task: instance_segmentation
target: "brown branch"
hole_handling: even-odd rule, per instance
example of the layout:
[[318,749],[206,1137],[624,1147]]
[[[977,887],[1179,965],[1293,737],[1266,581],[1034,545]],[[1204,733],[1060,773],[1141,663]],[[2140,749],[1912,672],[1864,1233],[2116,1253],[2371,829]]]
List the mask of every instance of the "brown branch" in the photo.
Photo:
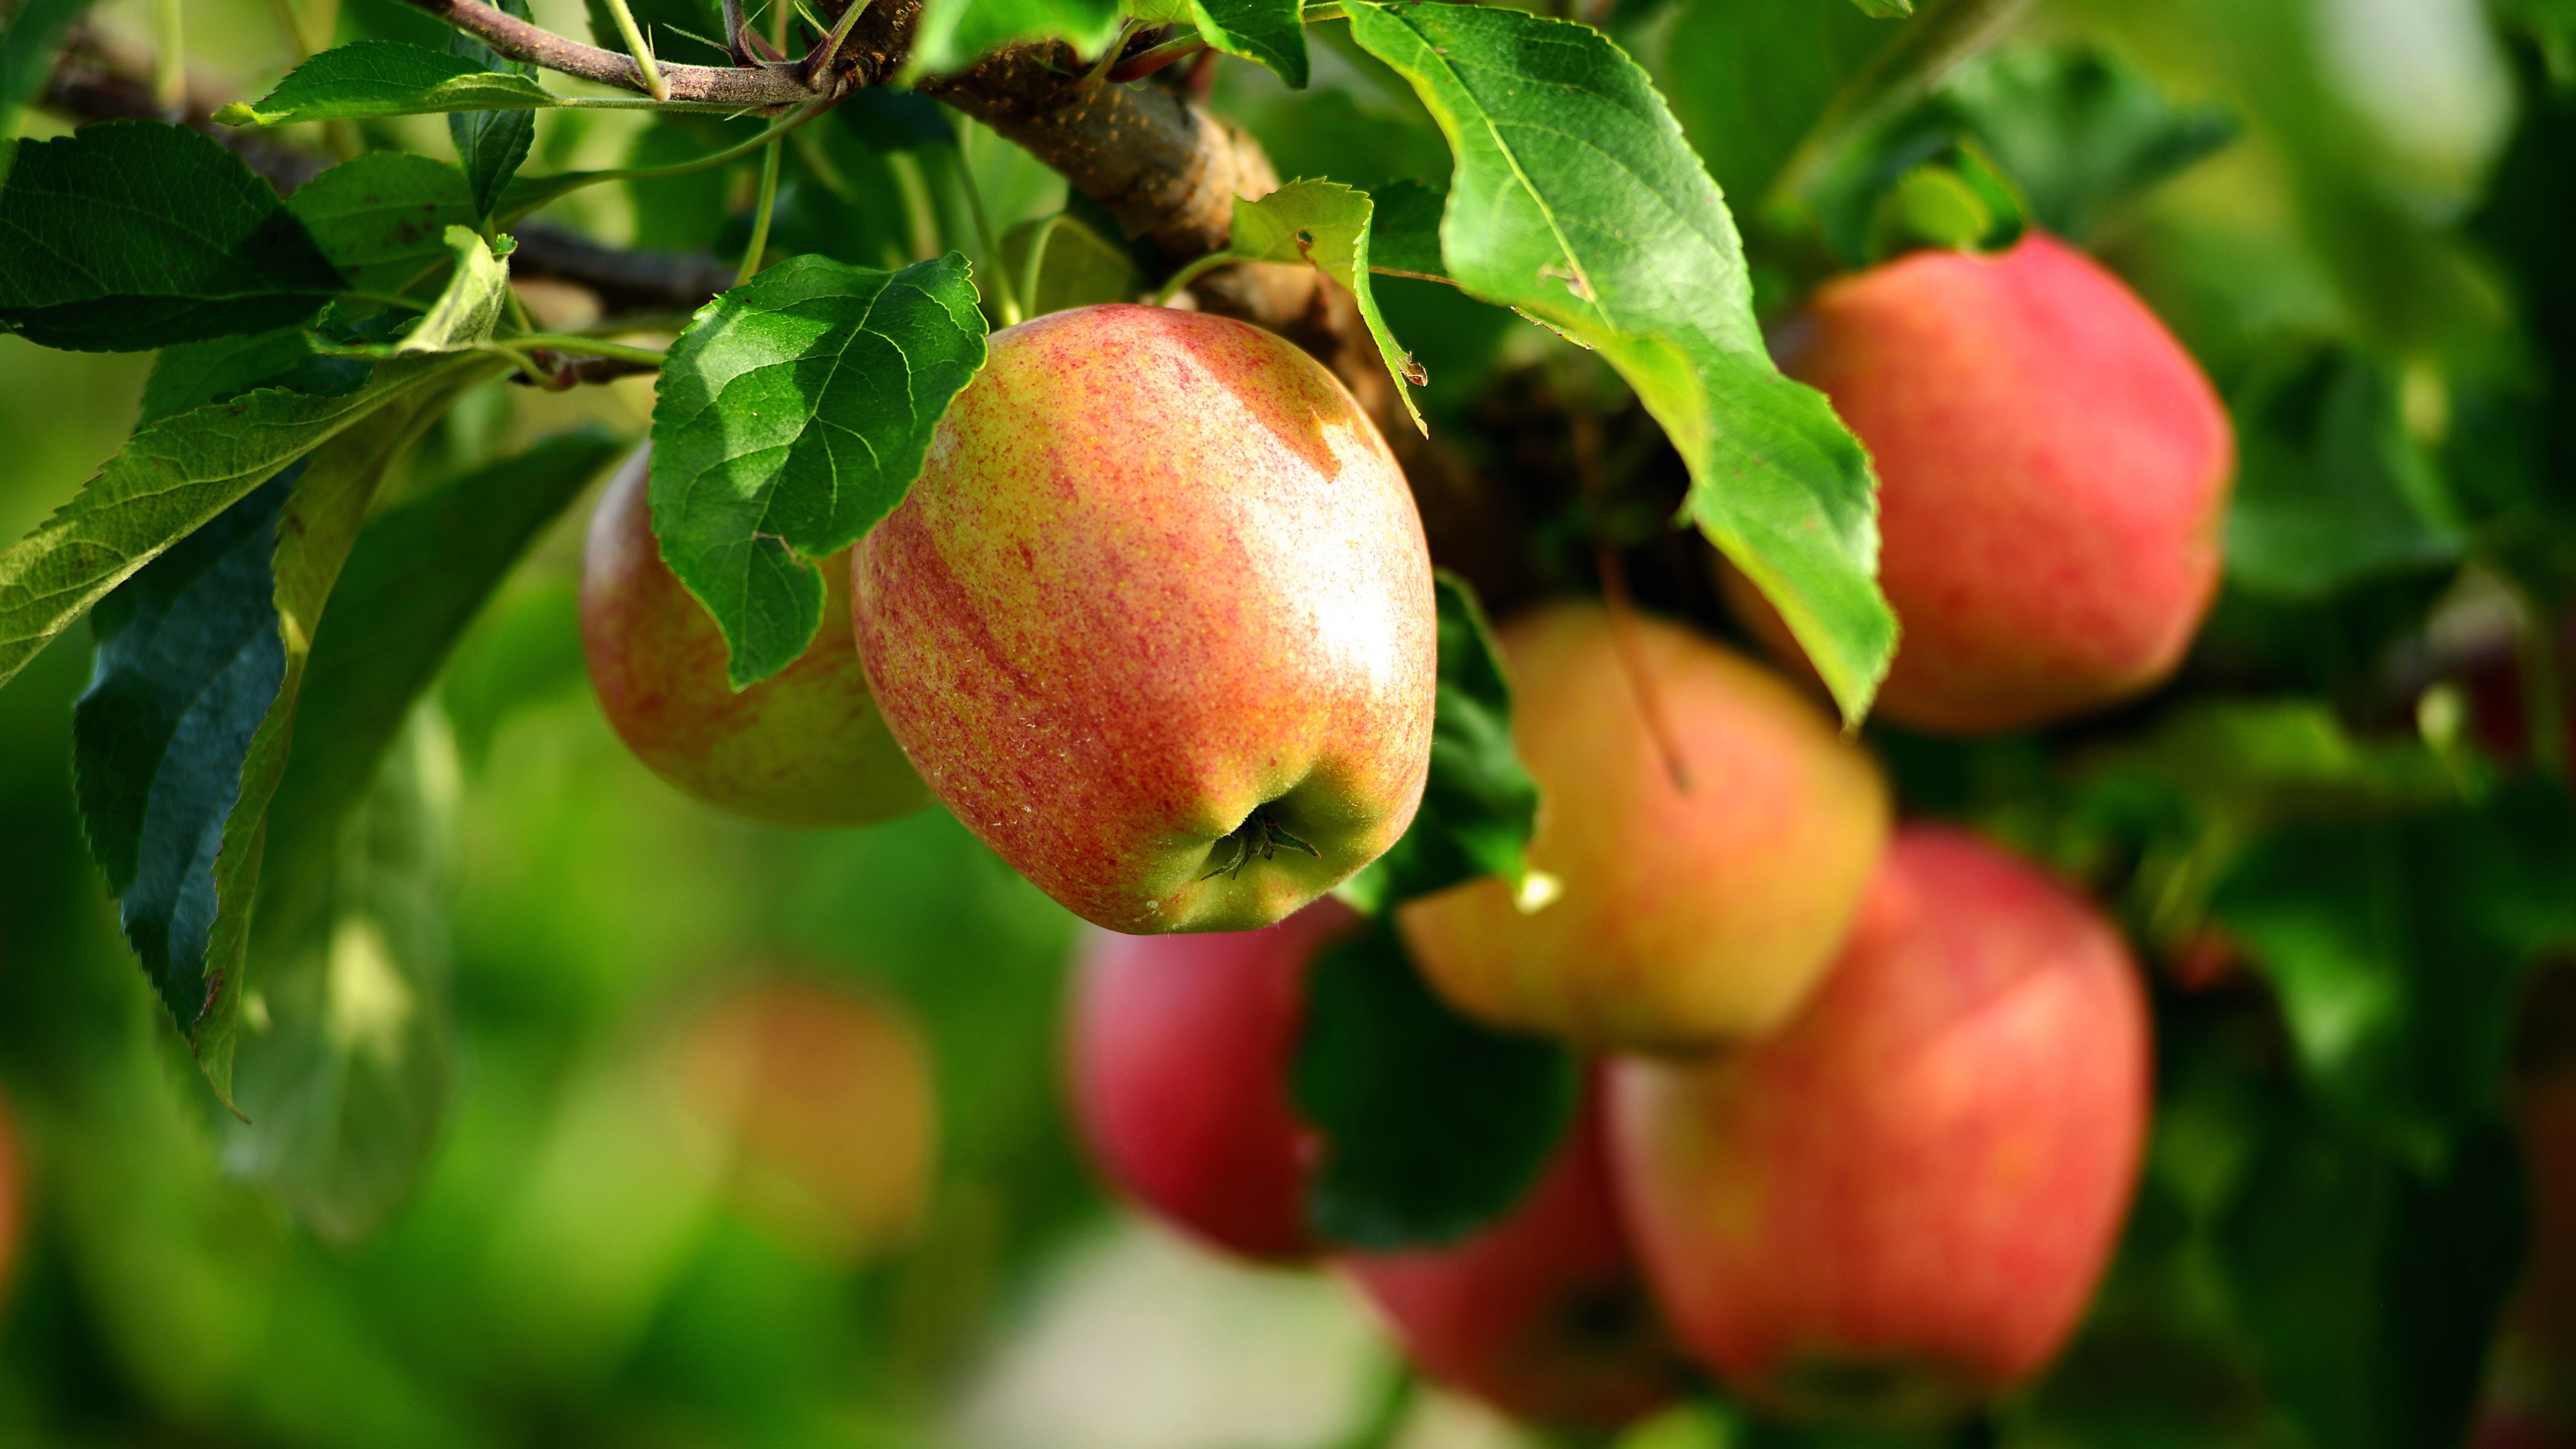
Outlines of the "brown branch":
[[[633,56],[570,39],[477,0],[407,0],[413,6],[482,41],[498,53],[568,75],[644,94],[650,90]],[[819,92],[805,83],[793,64],[763,63],[746,68],[660,64],[672,100],[760,111],[774,111],[813,100]]]

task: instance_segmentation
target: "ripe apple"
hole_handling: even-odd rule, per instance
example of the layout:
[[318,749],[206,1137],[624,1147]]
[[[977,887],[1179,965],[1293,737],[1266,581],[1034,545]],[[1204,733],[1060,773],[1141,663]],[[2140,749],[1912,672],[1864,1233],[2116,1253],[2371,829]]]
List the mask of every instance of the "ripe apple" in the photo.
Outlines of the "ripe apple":
[[1084,1140],[1104,1176],[1145,1207],[1196,1237],[1235,1254],[1266,1260],[1302,1259],[1314,1246],[1303,1216],[1305,1189],[1315,1156],[1313,1138],[1291,1107],[1289,1080],[1310,966],[1324,948],[1357,928],[1359,916],[1328,896],[1274,925],[1257,931],[1144,937],[1095,932],[1081,948],[1070,996],[1069,1060],[1071,1095]]
[[677,1040],[677,1062],[684,1099],[729,1148],[732,1204],[753,1225],[828,1262],[852,1264],[905,1237],[919,1219],[935,1164],[936,1108],[928,1057],[909,1015],[889,1001],[790,977],[766,980],[738,990],[694,1017]]
[[2076,1323],[2111,1252],[2138,1171],[2149,1108],[2149,1029],[2142,989],[2124,942],[2091,905],[2021,862],[1956,830],[1909,826],[1890,847],[1856,927],[1825,986],[1784,1033],[1737,1052],[1693,1062],[1621,1061],[1609,1084],[1613,1167],[1649,1282],[1686,1346],[1744,1394],[1784,1412],[1901,1421],[1937,1418],[2029,1378],[2055,1353]]
[[848,633],[846,556],[835,556],[822,567],[829,594],[818,635],[804,655],[783,671],[738,693],[729,686],[726,643],[713,619],[664,564],[652,529],[647,488],[650,445],[631,454],[607,486],[594,514],[586,542],[580,616],[589,673],[606,716],[629,746],[655,773],[701,801],[757,820],[793,826],[847,826],[878,822],[918,809],[929,797],[877,713]]
[[1840,944],[1885,841],[1891,807],[1876,764],[1797,691],[1753,662],[1677,626],[1645,618],[1634,621],[1640,656],[1685,775],[1676,781],[1621,659],[1610,617],[1597,605],[1564,603],[1519,617],[1500,632],[1516,683],[1514,733],[1521,756],[1544,791],[1529,864],[1561,881],[1561,898],[1525,914],[1504,882],[1490,878],[1412,903],[1398,918],[1425,977],[1460,1010],[1506,1026],[1548,1032],[1598,1048],[1689,1049],[1770,1030],[1793,1013]]
[[1514,1418],[1552,1424],[1615,1427],[1652,1411],[1673,1397],[1684,1382],[1677,1350],[1641,1282],[1611,1189],[1597,1092],[1591,1092],[1556,1160],[1513,1213],[1454,1248],[1338,1256],[1334,1264],[1363,1291],[1416,1366],[1433,1380],[1486,1401]]
[[[2112,273],[2060,242],[2035,232],[2000,256],[1924,251],[1827,285],[1773,341],[1783,371],[1822,390],[1873,456],[1880,481],[1881,584],[1901,624],[1899,649],[1876,706],[1884,718],[1929,731],[1964,734],[2030,728],[2108,705],[2150,689],[2176,669],[2216,589],[2235,446],[2228,414],[2201,370],[2159,321]],[[1783,658],[1801,657],[1785,626],[1747,581],[1729,571],[1725,587],[1741,618]]]
[[1410,824],[1426,781],[1437,663],[1434,591],[1424,535],[1404,478],[1372,424],[1327,370],[1284,340],[1239,322],[1178,310],[1117,304],[1060,311],[993,335],[986,368],[949,408],[909,497],[860,544],[853,573],[857,643],[891,730],[940,799],[999,855],[1060,902],[1093,923],[1129,933],[1255,929],[1281,919],[1380,855]]

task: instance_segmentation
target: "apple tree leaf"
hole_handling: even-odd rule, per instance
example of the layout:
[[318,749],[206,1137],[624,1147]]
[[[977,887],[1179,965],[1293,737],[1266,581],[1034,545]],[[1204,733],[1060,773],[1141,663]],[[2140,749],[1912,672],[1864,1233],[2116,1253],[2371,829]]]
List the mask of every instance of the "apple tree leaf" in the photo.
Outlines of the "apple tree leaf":
[[1097,303],[1132,300],[1145,290],[1145,280],[1125,245],[1115,242],[1069,210],[1020,224],[1004,237],[1001,248],[1005,263],[1022,284],[1022,294],[1032,316]]
[[2398,379],[2387,366],[2355,350],[2300,347],[2262,360],[2232,398],[2242,459],[2225,527],[2229,584],[2272,598],[2320,599],[2368,578],[2411,569],[2438,568],[2458,558],[2467,541],[2456,503],[2433,456],[2409,431],[2402,414]]
[[1189,13],[1203,39],[1216,48],[1266,66],[1291,88],[1302,89],[1308,84],[1310,65],[1302,18],[1302,0],[1189,0]]
[[[534,111],[528,109],[453,111],[448,116],[449,131],[471,189],[476,220],[490,216],[530,151],[535,127]],[[538,67],[499,54],[479,39],[459,29],[449,37],[450,54],[477,63],[496,74],[534,78]],[[532,19],[526,0],[500,0],[500,9],[521,19]]]
[[1085,59],[1096,58],[1119,34],[1121,17],[1119,0],[926,0],[921,11],[904,77],[952,72],[995,49],[1022,42],[1052,39],[1067,41]]
[[814,562],[855,542],[899,503],[919,472],[939,417],[984,363],[986,327],[965,259],[955,252],[890,273],[806,254],[766,271],[702,307],[665,357],[654,415],[650,494],[654,525],[666,562],[715,618],[729,642],[731,681],[737,690],[770,676],[802,655],[819,625],[825,587]]
[[1716,187],[1642,71],[1605,37],[1587,27],[1497,7],[1353,2],[1348,8],[1353,38],[1409,81],[1445,134],[1456,161],[1440,237],[1448,275],[1471,296],[1512,307],[1594,350],[1622,374],[1679,450],[1692,476],[1686,514],[1778,608],[1851,722],[1863,717],[1894,651],[1895,621],[1875,583],[1878,550],[1873,476],[1867,456],[1818,392],[1782,377],[1772,365],[1753,313],[1750,285],[1736,230]]
[[333,167],[297,190],[287,203],[326,255],[359,291],[399,294],[445,269],[455,257],[444,237],[449,226],[473,226],[479,219],[475,194],[459,168],[424,156],[392,151],[367,153]]
[[215,339],[163,349],[156,358],[143,393],[138,427],[263,389],[275,388],[318,397],[342,397],[367,385],[373,372],[365,360],[324,355],[315,351],[312,333],[300,327]]
[[132,351],[300,324],[346,287],[342,276],[271,187],[221,144],[183,127],[133,121],[101,123],[55,140],[0,141],[0,324],[46,346],[88,351]]
[[1571,1051],[1543,1039],[1502,1033],[1457,1015],[1423,983],[1390,919],[1382,917],[1320,955],[1308,980],[1306,1014],[1292,1068],[1293,1101],[1324,1141],[1321,1160],[1307,1191],[1309,1225],[1326,1241],[1372,1251],[1454,1242],[1514,1207],[1552,1157],[1576,1103],[1579,1070]]
[[456,258],[456,266],[440,295],[401,340],[389,349],[394,356],[448,353],[471,350],[490,340],[504,309],[508,293],[507,267],[478,233],[465,226],[448,226],[444,242]]
[[441,112],[542,109],[560,103],[527,74],[493,71],[477,60],[402,42],[363,40],[317,54],[287,75],[271,93],[256,103],[233,103],[216,112],[213,119],[234,126],[268,126],[330,120],[355,120]]
[[1687,0],[1677,11],[1661,74],[1676,118],[1734,209],[1748,213],[1763,202],[1776,176],[1840,91],[1893,32],[1855,7],[1807,0]]
[[1499,648],[1470,585],[1444,570],[1436,575],[1439,650],[1437,700],[1428,780],[1422,804],[1407,832],[1386,852],[1337,889],[1336,894],[1356,908],[1375,915],[1405,900],[1434,893],[1485,875],[1500,875],[1518,887],[1526,871],[1524,851],[1534,827],[1540,791],[1515,752],[1511,727],[1511,692]]
[[1449,280],[1440,250],[1440,227],[1447,200],[1446,190],[1410,180],[1386,183],[1369,192],[1375,207],[1370,226],[1369,265],[1372,272],[1443,281]]
[[1421,369],[1395,340],[1378,307],[1369,281],[1372,202],[1368,193],[1334,182],[1308,179],[1291,182],[1254,201],[1238,197],[1233,204],[1229,251],[1240,259],[1287,263],[1310,262],[1353,293],[1363,318],[1416,428],[1427,434],[1428,428],[1410,392],[1426,380]]

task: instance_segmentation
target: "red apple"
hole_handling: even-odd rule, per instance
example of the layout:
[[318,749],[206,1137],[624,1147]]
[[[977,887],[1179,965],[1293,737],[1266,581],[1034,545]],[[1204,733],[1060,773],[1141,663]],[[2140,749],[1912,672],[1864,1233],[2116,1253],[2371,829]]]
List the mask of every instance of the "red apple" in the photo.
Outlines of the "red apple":
[[737,693],[729,686],[726,643],[713,619],[664,564],[652,529],[647,491],[649,445],[629,455],[602,495],[588,532],[581,597],[581,624],[589,671],[604,712],[620,736],[653,772],[702,801],[754,819],[795,826],[859,825],[889,819],[927,804],[928,794],[890,737],[872,701],[848,632],[846,559],[837,555],[823,567],[829,594],[818,635],[806,653],[779,674]]
[[1314,1154],[1311,1137],[1290,1106],[1289,1073],[1302,1018],[1306,976],[1319,952],[1357,927],[1357,915],[1327,896],[1274,926],[1252,932],[1140,937],[1094,932],[1081,951],[1072,987],[1069,1041],[1071,1092],[1085,1142],[1103,1174],[1143,1206],[1209,1244],[1254,1259],[1302,1258],[1314,1247],[1304,1219],[1304,1193]]
[[742,988],[693,1017],[678,1040],[678,1065],[687,1100],[729,1146],[731,1200],[744,1217],[767,1232],[828,1262],[855,1263],[904,1238],[919,1219],[933,1173],[936,1130],[935,1096],[926,1052],[909,1014],[889,1000],[783,977]]
[[1999,850],[1951,829],[1907,827],[1889,850],[1852,935],[1824,988],[1784,1033],[1738,1052],[1695,1062],[1624,1061],[1611,1078],[1613,1165],[1650,1283],[1686,1345],[1739,1390],[1774,1409],[1813,1416],[1916,1420],[1940,1417],[2032,1377],[2075,1326],[2110,1255],[2137,1175],[2150,1104],[2149,1020],[2136,970],[2121,937],[2088,902]]
[[[2040,726],[2147,691],[2175,670],[2215,592],[2235,446],[2228,414],[2201,370],[2161,323],[2113,274],[2064,244],[2036,232],[1996,257],[1928,250],[1827,285],[1773,343],[1783,371],[1822,390],[1872,454],[1880,480],[1881,584],[1902,626],[1898,651],[1876,706],[1883,718],[1934,732],[1975,733]],[[1785,659],[1800,657],[1784,625],[1741,575],[1728,575],[1728,595],[1748,625]]]
[[1108,304],[1055,313],[995,334],[985,369],[948,409],[908,498],[857,549],[854,596],[857,641],[891,730],[940,799],[999,855],[1060,902],[1093,923],[1131,933],[1255,929],[1281,919],[1380,855],[1410,824],[1426,779],[1437,662],[1433,574],[1407,482],[1372,424],[1328,371],[1286,341],[1238,322],[1172,309]]
[[1671,1400],[1684,1381],[1677,1352],[1641,1282],[1612,1192],[1596,1095],[1591,1093],[1559,1155],[1523,1203],[1508,1216],[1454,1248],[1338,1257],[1335,1264],[1359,1286],[1417,1367],[1435,1381],[1483,1400],[1512,1417],[1544,1423],[1615,1428]]
[[1622,657],[1610,617],[1597,605],[1559,603],[1512,620],[1500,634],[1515,680],[1514,739],[1544,793],[1528,862],[1562,884],[1558,900],[1526,913],[1502,880],[1486,879],[1409,904],[1398,919],[1424,976],[1459,1010],[1506,1026],[1555,1034],[1598,1048],[1689,1049],[1774,1029],[1799,1006],[1841,943],[1887,836],[1890,805],[1877,766],[1807,699],[1766,669],[1681,627],[1650,619],[1635,620],[1638,657],[1685,773],[1677,782]]

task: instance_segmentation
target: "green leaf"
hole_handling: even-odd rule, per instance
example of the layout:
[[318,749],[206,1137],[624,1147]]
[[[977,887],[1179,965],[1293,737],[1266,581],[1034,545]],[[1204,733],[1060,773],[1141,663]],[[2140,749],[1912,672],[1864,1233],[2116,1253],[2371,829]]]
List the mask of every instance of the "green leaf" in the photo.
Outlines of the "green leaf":
[[1375,207],[1370,227],[1369,264],[1373,272],[1443,281],[1449,280],[1440,250],[1440,227],[1447,200],[1447,191],[1410,180],[1385,183],[1369,192]]
[[268,1187],[301,1222],[329,1243],[348,1247],[373,1233],[410,1196],[433,1157],[452,1086],[454,1030],[447,986],[446,886],[453,846],[457,761],[446,724],[431,705],[422,707],[311,873],[328,909],[298,935],[263,949],[237,1057],[234,1104],[240,1115],[224,1122],[222,1152],[229,1171]]
[[356,290],[399,295],[446,267],[453,257],[444,237],[449,226],[473,226],[480,218],[474,193],[457,167],[425,157],[402,152],[371,152],[334,166],[296,191],[286,204]]
[[2240,129],[2230,114],[2214,107],[2176,105],[2143,73],[2092,45],[2064,44],[2007,47],[1970,60],[1942,81],[1932,102],[1984,148],[2021,192],[2041,226],[2060,236],[2081,239],[2116,208],[2234,141]]
[[1323,1138],[1322,1157],[1308,1188],[1307,1215],[1314,1230],[1327,1241],[1373,1251],[1454,1242],[1513,1208],[1551,1158],[1576,1105],[1579,1071],[1571,1052],[1539,1038],[1503,1034],[1456,1015],[1424,985],[1391,921],[1383,917],[1320,956],[1308,980],[1307,1010],[1292,1071],[1294,1104]]
[[1913,0],[1853,0],[1856,9],[1865,16],[1874,19],[1902,19],[1911,17],[1914,12]]
[[234,126],[268,126],[330,120],[351,120],[458,111],[523,110],[553,107],[560,102],[526,74],[493,72],[474,60],[400,42],[361,41],[320,53],[289,73],[270,94],[255,104],[233,103],[216,112],[213,119]]
[[890,273],[804,255],[762,273],[702,308],[665,357],[654,415],[650,492],[654,524],[667,563],[722,627],[730,650],[729,674],[737,690],[772,675],[802,654],[819,624],[825,587],[813,562],[852,544],[898,504],[919,472],[937,420],[984,362],[986,327],[964,258],[953,253]]
[[471,350],[491,340],[508,296],[507,268],[480,235],[466,226],[449,226],[444,239],[456,258],[456,267],[442,293],[402,340],[391,348],[392,355],[432,354]]
[[[536,121],[532,110],[454,111],[448,116],[449,131],[471,191],[475,221],[491,215],[509,183],[528,156]],[[449,37],[450,54],[474,62],[492,73],[532,78],[538,73],[535,65],[503,56],[461,29]],[[532,18],[525,0],[499,0],[502,11],[523,20]]]
[[45,346],[94,351],[132,351],[301,323],[345,286],[340,275],[272,189],[220,143],[182,127],[137,121],[94,124],[60,140],[0,142],[0,323]]
[[1410,390],[1427,381],[1421,369],[1397,343],[1380,312],[1370,284],[1370,224],[1374,206],[1368,193],[1332,181],[1302,180],[1287,183],[1257,200],[1234,199],[1229,251],[1241,258],[1287,263],[1310,262],[1353,293],[1362,316],[1415,426],[1427,435],[1428,430]]
[[61,42],[70,29],[90,7],[93,0],[23,0],[0,35],[0,137],[15,135],[20,112],[42,92],[54,67]]
[[2398,380],[2388,368],[2353,350],[2315,348],[2270,360],[2239,387],[2233,403],[2241,461],[2225,532],[2230,585],[2275,597],[2316,600],[2377,574],[2445,565],[2458,557],[2466,541],[2457,510],[2431,456],[2407,431]]
[[1068,211],[1022,223],[1003,238],[1002,254],[1013,276],[1018,278],[1031,316],[1097,303],[1132,300],[1145,290],[1145,281],[1128,250]]
[[1739,239],[1718,192],[1642,72],[1597,31],[1500,8],[1448,5],[1393,6],[1358,0],[1349,8],[1353,37],[1412,83],[1448,139],[1457,160],[1441,235],[1449,275],[1471,295],[1512,306],[1600,353],[1631,385],[1680,451],[1693,476],[1687,514],[1778,608],[1851,721],[1864,714],[1895,647],[1894,619],[1874,582],[1877,557],[1874,484],[1866,455],[1818,393],[1778,375],[1756,324]]
[[280,388],[319,397],[343,397],[368,384],[372,369],[364,360],[320,355],[313,350],[312,334],[300,327],[180,345],[160,351],[144,389],[139,427],[264,388]]
[[903,78],[952,72],[999,48],[1028,41],[1056,39],[1067,41],[1084,59],[1096,58],[1118,35],[1121,19],[1119,0],[925,0]]
[[1516,755],[1511,734],[1511,693],[1499,649],[1471,586],[1445,570],[1436,576],[1439,623],[1439,681],[1428,781],[1420,809],[1403,838],[1336,891],[1342,899],[1373,915],[1405,900],[1430,894],[1484,875],[1500,875],[1519,887],[1526,872],[1524,850],[1534,828],[1539,789]]
[[116,458],[73,499],[0,556],[0,685],[12,677],[50,640],[95,603],[179,540],[191,534],[302,456],[457,365],[447,359],[409,359],[378,364],[365,386],[335,397],[266,388],[139,427]]
[[1302,19],[1302,0],[1189,0],[1189,12],[1202,37],[1218,49],[1258,62],[1270,69],[1292,88],[1303,89],[1309,81],[1309,59]]
[[1759,206],[1788,160],[1842,88],[1892,33],[1853,7],[1824,0],[1687,0],[1680,10],[1664,50],[1663,77],[1675,115],[1725,195],[1740,213]]

